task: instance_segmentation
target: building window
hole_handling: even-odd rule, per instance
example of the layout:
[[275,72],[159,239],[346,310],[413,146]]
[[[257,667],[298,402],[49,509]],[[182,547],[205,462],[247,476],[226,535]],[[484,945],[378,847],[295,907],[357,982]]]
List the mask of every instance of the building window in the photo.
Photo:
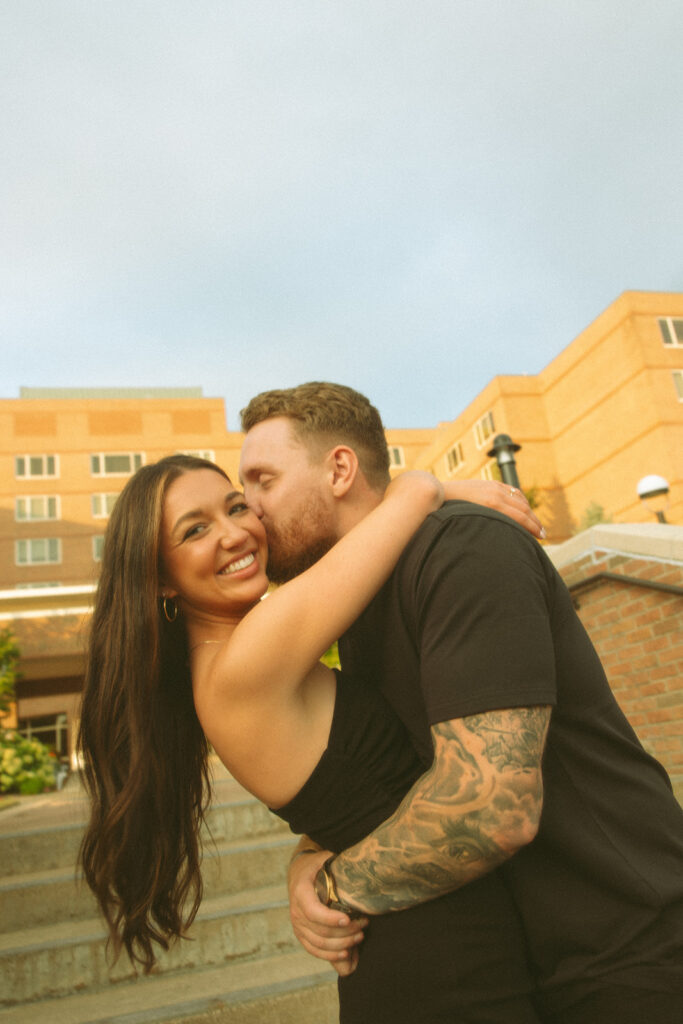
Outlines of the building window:
[[496,460],[492,459],[481,469],[481,477],[486,480],[501,481],[502,477],[501,478],[500,468]]
[[104,544],[104,535],[97,535],[92,538],[93,550],[93,558],[95,562],[101,562],[103,556]]
[[90,455],[91,472],[93,476],[129,476],[143,465],[143,457],[142,453],[101,453]]
[[118,497],[118,492],[113,493],[99,493],[91,495],[91,508],[93,518],[108,518],[112,511],[115,503]]
[[388,450],[389,452],[389,462],[390,468],[395,469],[405,468],[404,452],[402,447],[398,446],[389,446]]
[[658,322],[664,345],[668,346],[683,347],[683,318],[659,318]]
[[679,401],[683,402],[683,370],[675,370],[672,375],[678,398]]
[[495,431],[493,414],[490,410],[476,422],[474,426],[474,432],[477,447],[480,449],[485,446]]
[[57,564],[61,562],[61,541],[57,538],[35,538],[15,541],[15,563],[20,566],[26,565]]
[[15,457],[15,476],[18,478],[53,478],[59,476],[59,470],[58,457],[55,455],[21,455]]
[[190,456],[201,459],[207,460],[215,463],[215,451],[211,450],[181,450],[176,453],[179,454]]
[[15,518],[17,522],[55,520],[59,519],[59,500],[57,496],[27,496],[25,497],[17,497],[15,501]]
[[464,463],[464,459],[462,445],[460,442],[456,442],[446,453],[445,459],[448,473],[451,474],[455,473],[460,466]]

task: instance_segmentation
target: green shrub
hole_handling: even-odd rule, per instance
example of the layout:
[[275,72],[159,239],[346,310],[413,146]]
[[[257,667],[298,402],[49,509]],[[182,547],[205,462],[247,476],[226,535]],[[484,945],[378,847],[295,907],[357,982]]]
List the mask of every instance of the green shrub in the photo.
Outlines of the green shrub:
[[36,794],[54,788],[56,760],[46,746],[36,740],[29,740],[10,730],[0,730],[0,793],[18,793],[23,795]]

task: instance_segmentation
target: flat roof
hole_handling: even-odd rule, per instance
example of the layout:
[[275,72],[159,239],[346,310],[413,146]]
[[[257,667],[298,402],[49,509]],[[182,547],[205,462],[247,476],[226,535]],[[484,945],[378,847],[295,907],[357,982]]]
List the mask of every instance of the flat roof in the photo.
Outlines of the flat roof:
[[181,399],[185,398],[194,399],[203,397],[203,387],[189,387],[167,388],[143,387],[112,388],[108,387],[96,388],[70,388],[66,387],[48,388],[21,387],[19,398],[24,399],[141,399]]

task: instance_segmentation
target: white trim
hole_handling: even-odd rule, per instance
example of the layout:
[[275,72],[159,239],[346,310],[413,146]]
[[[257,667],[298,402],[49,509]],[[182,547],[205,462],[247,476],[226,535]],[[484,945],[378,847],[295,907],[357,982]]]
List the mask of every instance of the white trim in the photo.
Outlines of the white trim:
[[[66,585],[54,584],[53,586],[41,588],[41,592],[45,597],[79,595],[94,594],[97,588],[97,584],[78,584]],[[17,598],[17,590],[7,588],[0,590],[0,604],[5,600]]]
[[646,523],[642,524],[601,524],[583,531],[561,544],[545,546],[545,551],[558,569],[577,561],[588,554],[593,562],[604,561],[605,554],[639,557],[654,561],[683,563],[683,527],[668,524]]
[[27,619],[61,617],[75,615],[88,614],[92,613],[92,605],[76,606],[64,608],[30,610],[17,612],[4,612],[0,607],[0,621],[6,620],[11,621]]
[[92,610],[97,584],[65,585],[21,589],[0,589],[0,620],[5,621],[24,619],[59,617],[74,615],[89,614]]

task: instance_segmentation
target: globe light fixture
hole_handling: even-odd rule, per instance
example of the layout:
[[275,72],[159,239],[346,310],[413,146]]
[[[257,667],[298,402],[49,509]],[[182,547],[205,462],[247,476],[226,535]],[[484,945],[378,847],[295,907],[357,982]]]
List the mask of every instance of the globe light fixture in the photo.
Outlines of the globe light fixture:
[[664,512],[668,506],[669,483],[664,477],[654,474],[650,474],[640,479],[637,485],[637,492],[639,497],[654,514],[660,523],[667,523]]

